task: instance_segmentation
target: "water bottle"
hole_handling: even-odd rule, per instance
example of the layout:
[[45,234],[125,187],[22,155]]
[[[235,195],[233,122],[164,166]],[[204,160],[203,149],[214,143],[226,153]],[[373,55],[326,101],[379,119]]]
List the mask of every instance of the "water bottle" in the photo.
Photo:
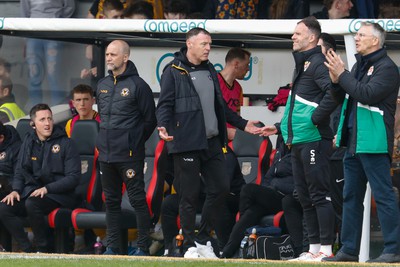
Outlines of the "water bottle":
[[174,256],[181,256],[183,253],[183,245],[184,237],[182,233],[182,229],[180,229],[178,235],[176,235],[175,240],[175,245]]
[[246,252],[244,251],[247,250],[248,244],[248,236],[245,236],[242,240],[240,245],[239,256],[240,258],[244,258]]
[[103,254],[103,245],[101,241],[101,238],[98,236],[97,235],[96,241],[94,245],[94,251],[96,255],[100,255]]
[[256,238],[257,240],[256,228],[254,228],[253,227],[252,232],[249,236],[248,241],[248,248],[246,258],[250,259],[252,258],[256,258],[255,248]]

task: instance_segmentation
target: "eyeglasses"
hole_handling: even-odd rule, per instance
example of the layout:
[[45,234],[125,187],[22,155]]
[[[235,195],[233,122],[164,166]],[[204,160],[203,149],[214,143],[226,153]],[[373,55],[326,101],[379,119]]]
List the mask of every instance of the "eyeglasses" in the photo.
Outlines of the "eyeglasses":
[[362,39],[366,37],[376,37],[373,35],[369,35],[364,33],[360,33],[356,32],[358,33],[354,34],[354,38],[358,37],[358,38]]

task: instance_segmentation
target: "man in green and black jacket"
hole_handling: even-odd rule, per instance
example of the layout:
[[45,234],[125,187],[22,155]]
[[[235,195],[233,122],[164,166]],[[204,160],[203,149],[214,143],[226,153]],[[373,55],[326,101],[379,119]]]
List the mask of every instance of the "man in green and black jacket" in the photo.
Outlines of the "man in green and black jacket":
[[326,64],[329,68],[332,82],[335,86],[334,95],[343,105],[337,136],[337,146],[346,146],[347,150],[344,157],[344,172],[345,182],[343,194],[344,199],[341,238],[343,246],[337,255],[328,261],[358,261],[358,255],[360,251],[360,243],[363,218],[363,203],[367,181],[370,184],[375,201],[384,239],[384,248],[382,254],[368,262],[400,262],[400,227],[399,210],[390,175],[391,159],[394,143],[394,118],[400,82],[398,67],[388,56],[384,47],[385,31],[379,24],[362,22],[360,28],[355,36],[356,49],[358,53],[356,57],[357,61],[350,72],[345,70],[343,61],[334,52],[328,53]]

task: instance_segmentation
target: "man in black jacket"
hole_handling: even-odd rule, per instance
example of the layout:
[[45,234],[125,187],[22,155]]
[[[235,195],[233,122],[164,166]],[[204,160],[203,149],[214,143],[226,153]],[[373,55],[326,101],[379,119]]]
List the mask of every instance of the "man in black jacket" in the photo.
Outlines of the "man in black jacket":
[[[51,109],[45,104],[38,104],[30,110],[31,125],[34,130],[25,137],[20,150],[16,171],[12,183],[12,192],[2,199],[0,205],[0,220],[24,252],[51,252],[49,229],[43,217],[55,209],[61,207],[75,208],[78,203],[78,199],[74,191],[79,182],[81,171],[81,166],[79,154],[72,140],[69,139],[61,126],[54,126]],[[34,234],[38,250],[34,249],[25,232],[22,217],[27,217]]]
[[135,255],[140,256],[148,255],[148,249],[150,244],[149,233],[151,221],[145,193],[144,175],[143,171],[145,152],[144,144],[156,127],[155,106],[152,92],[149,86],[139,75],[134,63],[129,60],[130,50],[129,45],[121,40],[115,40],[109,44],[106,50],[106,62],[109,75],[99,81],[96,98],[101,121],[99,134],[96,144],[99,151],[100,168],[102,173],[101,180],[106,200],[107,232],[107,249],[105,254],[112,254],[127,253],[120,251],[120,240],[121,207],[122,191],[122,184],[125,183],[130,203],[135,208],[138,232],[137,249]]
[[186,47],[175,53],[175,58],[164,70],[161,80],[161,90],[157,110],[158,129],[160,137],[167,141],[168,152],[173,155],[175,178],[174,183],[179,183],[180,209],[180,220],[184,237],[184,250],[195,246],[195,217],[201,184],[199,173],[204,177],[207,195],[202,214],[202,228],[198,236],[199,240],[205,240],[208,236],[206,229],[213,229],[218,210],[221,206],[225,196],[229,193],[229,180],[225,173],[223,149],[227,144],[226,121],[239,129],[254,133],[258,133],[258,128],[254,126],[254,122],[245,120],[228,108],[222,97],[216,72],[213,66],[208,60],[209,53],[211,48],[211,37],[209,32],[201,28],[193,28],[186,34]]
[[21,141],[20,137],[18,133],[13,126],[9,125],[3,125],[0,121],[0,199],[2,199],[11,192],[12,187],[11,186],[13,177],[16,169],[17,163],[18,154],[21,146]]

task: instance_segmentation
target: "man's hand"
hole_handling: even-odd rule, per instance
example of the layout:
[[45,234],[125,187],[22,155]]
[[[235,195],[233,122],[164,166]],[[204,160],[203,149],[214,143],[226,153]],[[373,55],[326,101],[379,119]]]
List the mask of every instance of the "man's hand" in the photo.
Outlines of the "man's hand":
[[167,131],[165,127],[158,127],[157,130],[158,128],[160,138],[168,142],[168,141],[172,141],[173,140],[173,136],[169,136]]
[[276,127],[277,126],[271,125],[273,126],[265,126],[260,129],[260,136],[269,136],[277,133],[278,131]]
[[8,205],[9,205],[13,206],[14,204],[14,200],[20,201],[20,196],[18,192],[14,191],[12,191],[12,192],[2,199],[1,202],[6,203]]
[[338,55],[331,49],[330,48],[326,54],[326,58],[327,62],[324,62],[325,66],[327,66],[329,70],[329,74],[331,79],[333,83],[338,83],[339,81],[339,77],[345,70],[345,65],[343,61],[341,60],[340,55]]
[[30,197],[38,197],[43,198],[45,194],[49,193],[48,192],[46,187],[42,187],[42,188],[37,189],[31,193]]
[[261,128],[254,125],[260,122],[258,121],[250,121],[250,119],[247,123],[246,127],[245,127],[244,131],[252,134],[259,134],[261,129]]

